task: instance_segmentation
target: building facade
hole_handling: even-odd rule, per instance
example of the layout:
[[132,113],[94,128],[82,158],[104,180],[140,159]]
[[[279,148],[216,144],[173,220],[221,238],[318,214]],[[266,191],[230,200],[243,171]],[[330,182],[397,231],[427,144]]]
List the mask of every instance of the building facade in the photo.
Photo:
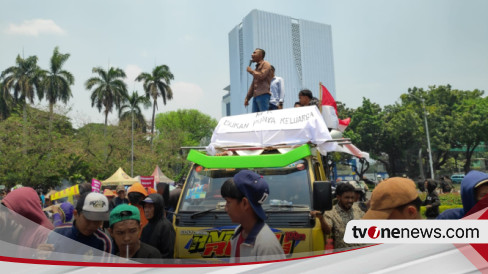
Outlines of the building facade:
[[[276,75],[284,78],[285,92],[284,108],[293,107],[298,98],[298,92],[302,89],[310,89],[317,98],[319,98],[319,83],[322,82],[335,98],[335,86],[331,26],[323,24],[257,10],[252,10],[243,20],[240,24],[230,31],[229,38],[230,84],[229,93],[224,96],[222,102],[222,116],[250,113],[252,109],[251,104],[245,109],[244,100],[253,77],[246,71],[254,48],[263,48],[266,53],[265,59],[276,68]],[[255,63],[250,67],[255,68]]]

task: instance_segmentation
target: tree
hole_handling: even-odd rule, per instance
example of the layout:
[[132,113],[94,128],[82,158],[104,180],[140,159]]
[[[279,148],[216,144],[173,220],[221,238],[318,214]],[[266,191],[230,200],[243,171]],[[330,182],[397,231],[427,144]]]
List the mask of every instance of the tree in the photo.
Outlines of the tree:
[[188,164],[181,150],[181,146],[198,146],[207,145],[214,129],[218,122],[209,116],[193,109],[181,110],[158,114],[156,118],[156,128],[159,133],[158,137],[155,141],[154,146],[156,154],[160,156],[160,166],[167,175],[177,180],[185,173]]
[[43,76],[43,72],[37,64],[38,56],[31,56],[25,59],[21,58],[19,54],[16,59],[16,66],[9,67],[2,72],[1,76],[6,89],[13,90],[13,96],[16,101],[27,102],[33,103],[35,94],[37,93],[39,99],[43,99],[43,94],[40,85]]
[[[131,146],[131,141],[128,137],[131,133],[129,128],[118,126],[104,126],[100,124],[87,124],[77,130],[76,139],[77,143],[76,146],[80,147],[81,151],[79,154],[81,162],[86,163],[86,173],[81,174],[86,178],[93,178],[105,179],[112,175],[120,166],[125,170],[130,170],[131,164],[130,165],[131,152],[127,148]],[[162,157],[151,150],[146,134],[139,132],[134,132],[134,146],[138,148],[134,152],[134,173],[142,175],[150,175],[158,162],[158,158]],[[103,153],[105,148],[107,148],[107,153]]]
[[57,101],[61,100],[65,105],[71,96],[72,97],[70,86],[73,85],[75,80],[73,75],[69,72],[61,68],[71,55],[68,53],[64,54],[60,53],[58,47],[56,47],[53,52],[50,62],[50,66],[49,70],[45,72],[45,76],[42,81],[41,85],[44,93],[49,104],[50,120],[52,120],[53,112],[53,108]]
[[401,173],[407,173],[414,168],[417,169],[416,165],[417,161],[418,144],[421,143],[421,131],[417,130],[421,127],[422,121],[421,117],[411,108],[406,107],[399,104],[388,106],[386,106],[383,111],[384,127],[380,141],[380,150],[388,156],[388,164],[387,169],[390,175],[398,175]]
[[454,123],[454,130],[456,133],[456,141],[466,147],[465,154],[466,161],[464,165],[464,172],[467,173],[470,171],[471,159],[476,148],[482,142],[488,142],[488,98],[479,98],[477,99],[469,98],[462,101],[456,108]]
[[[349,114],[351,118],[351,122],[344,133],[344,137],[351,138],[351,142],[363,150],[369,152],[371,157],[378,158],[381,152],[379,144],[384,126],[384,122],[382,118],[382,108],[377,104],[371,102],[368,98],[363,98],[362,105],[353,112],[349,111]],[[339,115],[343,114],[339,111]]]
[[174,131],[182,132],[184,136],[181,145],[186,146],[208,145],[208,138],[212,136],[213,131],[217,124],[217,121],[209,116],[200,112],[200,111],[193,109],[178,109],[180,110],[157,114],[156,120],[156,129],[160,132],[159,138],[162,139],[167,138],[167,133]]
[[170,71],[169,67],[165,65],[161,65],[153,68],[152,74],[146,73],[141,73],[138,77],[137,75],[136,81],[143,81],[143,86],[147,97],[151,97],[153,100],[153,109],[151,131],[151,143],[152,143],[155,125],[155,111],[157,107],[157,100],[160,95],[163,100],[164,105],[166,105],[166,100],[170,100],[173,98],[173,94],[172,90],[170,86],[170,81],[174,79],[173,75]]
[[9,91],[1,81],[0,84],[0,120],[4,120],[7,119],[10,115],[11,110],[12,112],[13,102],[13,98]]
[[99,76],[90,78],[85,82],[86,89],[90,90],[95,87],[91,95],[92,107],[96,106],[100,113],[103,106],[104,110],[105,118],[105,126],[107,126],[108,114],[113,111],[114,105],[118,110],[127,96],[127,88],[122,79],[126,77],[125,73],[122,69],[111,67],[107,72],[100,67],[96,67],[91,71]]
[[41,81],[44,75],[44,71],[40,69],[37,64],[38,56],[31,56],[25,59],[21,58],[19,54],[16,59],[16,66],[9,67],[3,71],[0,77],[3,79],[4,89],[13,91],[13,99],[15,104],[19,103],[23,105],[24,117],[24,123],[27,116],[26,102],[33,103],[36,93],[38,98],[40,101],[43,97],[41,85]]
[[[48,142],[51,138],[47,131],[50,113],[29,107],[27,124],[18,113],[14,113],[7,119],[0,123],[0,156],[0,181],[10,187],[20,183],[25,186],[48,188],[58,186],[63,178],[69,178],[68,172],[72,165],[73,160],[80,152],[73,143],[74,131],[71,124],[66,116],[60,115],[55,115],[52,121],[54,126],[52,133],[53,138],[50,146],[42,145]],[[26,132],[30,138],[22,138],[22,132]]]
[[142,104],[144,108],[148,108],[151,104],[149,99],[145,96],[140,96],[135,90],[130,96],[126,98],[125,104],[120,107],[119,112],[119,118],[121,122],[131,122],[134,118],[134,123],[133,125],[135,129],[140,129],[144,134],[146,131],[146,126],[147,128],[146,122],[141,110],[140,105]]
[[[23,114],[24,124],[27,124],[27,101],[33,105],[35,93],[40,101],[43,97],[41,86],[41,82],[44,75],[44,71],[40,69],[37,64],[38,56],[31,56],[25,59],[21,58],[19,54],[16,59],[16,66],[10,67],[3,71],[0,77],[3,78],[4,94],[10,90],[13,90],[13,103],[16,104],[20,103],[23,107]],[[22,146],[25,147],[27,133],[24,129],[23,135],[24,143]],[[7,96],[3,97],[7,99]],[[26,152],[24,148],[24,154]]]
[[[133,176],[133,171],[134,149],[134,120],[136,118],[137,126],[141,128],[143,133],[147,132],[146,131],[146,123],[141,111],[139,104],[143,103],[146,109],[150,104],[149,98],[143,96],[139,96],[135,90],[130,97],[126,98],[128,103],[122,106],[119,110],[119,115],[120,121],[126,121],[130,120],[131,126],[131,176]],[[123,113],[124,109],[130,109],[127,111]]]

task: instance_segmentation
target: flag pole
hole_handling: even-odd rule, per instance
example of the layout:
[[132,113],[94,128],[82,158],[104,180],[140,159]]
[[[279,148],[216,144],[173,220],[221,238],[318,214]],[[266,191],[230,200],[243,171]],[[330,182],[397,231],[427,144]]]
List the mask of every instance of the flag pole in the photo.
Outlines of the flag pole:
[[[322,156],[320,152],[318,150],[317,152],[317,158],[319,165],[319,174],[321,178],[321,180],[327,180],[326,173],[324,169],[324,164],[322,160]],[[319,110],[322,115],[322,87],[321,89],[322,84],[323,83],[319,82],[319,104]]]
[[319,99],[320,97],[319,102],[320,102],[319,109],[320,113],[322,113],[322,91],[321,86],[322,88],[322,84],[323,83],[319,82]]

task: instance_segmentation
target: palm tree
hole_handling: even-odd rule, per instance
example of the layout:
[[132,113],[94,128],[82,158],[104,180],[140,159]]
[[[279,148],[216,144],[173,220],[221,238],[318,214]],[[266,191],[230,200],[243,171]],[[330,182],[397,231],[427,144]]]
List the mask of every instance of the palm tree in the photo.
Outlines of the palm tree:
[[7,119],[10,115],[11,109],[12,111],[13,98],[9,91],[1,81],[0,83],[0,119],[3,120]]
[[130,96],[126,98],[126,103],[120,107],[119,112],[119,117],[120,121],[130,121],[134,120],[134,129],[140,129],[144,133],[147,127],[146,122],[141,110],[140,105],[142,104],[145,109],[150,107],[151,103],[149,99],[145,96],[139,96],[138,91],[134,91]]
[[59,53],[58,47],[56,47],[53,52],[50,62],[50,70],[45,72],[47,74],[42,81],[41,85],[46,98],[49,103],[50,119],[50,127],[51,127],[53,112],[53,107],[55,103],[59,100],[66,104],[70,97],[72,97],[70,86],[74,84],[74,76],[69,72],[65,70],[61,70],[63,65],[71,55],[68,53],[65,54]]
[[[6,93],[11,90],[13,91],[13,103],[15,104],[19,103],[23,105],[23,119],[26,126],[27,122],[27,102],[34,103],[34,97],[37,92],[38,99],[42,101],[43,95],[41,87],[41,83],[44,73],[37,64],[38,56],[30,56],[25,59],[18,55],[16,59],[16,66],[9,67],[2,72],[0,76],[3,80],[3,86],[2,94],[7,99]],[[23,128],[23,143],[23,153],[26,154],[25,143],[27,134],[25,125]]]
[[[139,106],[142,103],[145,109],[150,106],[150,102],[148,97],[144,96],[139,96],[137,91],[133,91],[132,95],[126,98],[127,103],[122,106],[119,110],[119,118],[121,121],[131,119],[131,176],[133,176],[133,170],[134,148],[134,119],[136,120],[137,126],[141,128],[144,133],[146,130],[146,123],[143,115]],[[129,109],[128,110],[124,112],[125,109]]]
[[107,126],[108,115],[112,110],[115,104],[116,109],[119,109],[121,105],[127,97],[127,88],[122,79],[126,77],[125,73],[122,69],[111,67],[107,72],[100,67],[95,67],[91,72],[98,74],[98,77],[92,77],[85,82],[86,89],[90,90],[95,87],[91,95],[92,107],[96,106],[100,113],[103,106],[104,107],[105,121],[105,126]]
[[157,107],[157,100],[160,95],[163,99],[164,106],[166,103],[166,99],[171,100],[173,97],[173,93],[170,87],[170,81],[174,79],[173,75],[170,71],[169,67],[165,65],[161,65],[153,68],[152,74],[146,73],[141,73],[138,77],[137,75],[136,81],[143,81],[143,85],[147,98],[152,97],[153,101],[152,126],[151,124],[151,145],[153,140],[155,117],[155,111]]
[[[19,54],[16,59],[16,66],[9,67],[2,72],[0,77],[3,79],[4,90],[5,88],[8,94],[9,89],[13,91],[13,99],[15,103],[20,103],[24,105],[24,119],[26,116],[26,102],[34,103],[34,98],[36,93],[40,101],[43,97],[41,83],[44,73],[37,64],[38,56],[31,56],[25,59],[21,58]],[[2,94],[4,94],[3,89]]]

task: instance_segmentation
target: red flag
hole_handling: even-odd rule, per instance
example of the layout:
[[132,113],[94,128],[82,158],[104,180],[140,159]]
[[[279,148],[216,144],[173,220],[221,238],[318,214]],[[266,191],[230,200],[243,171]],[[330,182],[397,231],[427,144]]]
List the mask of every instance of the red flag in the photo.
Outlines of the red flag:
[[350,123],[350,118],[342,119],[344,120],[338,119],[337,106],[336,102],[330,93],[325,86],[321,84],[322,100],[321,105],[322,103],[322,113],[326,122],[327,126],[330,128],[336,128],[343,132]]

